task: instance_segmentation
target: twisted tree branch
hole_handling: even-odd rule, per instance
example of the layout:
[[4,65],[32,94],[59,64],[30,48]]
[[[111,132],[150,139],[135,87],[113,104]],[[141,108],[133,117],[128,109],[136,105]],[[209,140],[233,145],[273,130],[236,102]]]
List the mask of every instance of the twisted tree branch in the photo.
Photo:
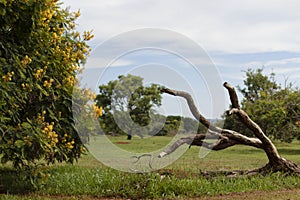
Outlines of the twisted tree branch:
[[[254,147],[259,148],[264,150],[269,160],[268,164],[260,169],[249,171],[248,174],[257,174],[255,173],[265,174],[269,172],[284,171],[288,173],[294,173],[300,176],[300,168],[293,162],[280,157],[276,148],[269,138],[265,134],[259,126],[255,122],[251,120],[247,113],[240,109],[240,107],[237,94],[236,94],[235,90],[229,83],[225,82],[223,85],[228,91],[232,105],[232,109],[227,114],[236,114],[239,118],[254,134],[257,138],[251,138],[244,135],[235,131],[226,129],[222,129],[213,125],[200,113],[195,105],[193,100],[190,94],[186,92],[173,90],[165,88],[160,91],[175,96],[179,96],[185,98],[192,113],[195,118],[206,127],[208,128],[208,133],[197,134],[193,136],[182,138],[177,141],[172,145],[159,154],[159,157],[163,157],[175,151],[176,149],[185,144],[197,146],[201,146],[215,151],[225,149],[232,146],[240,144]],[[216,139],[215,142],[207,142],[206,138],[207,139]]]
[[[182,145],[186,144],[194,146],[202,146],[209,149],[214,150],[221,150],[237,144],[242,144],[259,148],[263,148],[261,141],[256,138],[250,138],[239,133],[231,130],[222,129],[211,124],[198,110],[190,94],[186,92],[182,91],[173,90],[171,89],[165,88],[160,91],[175,96],[179,96],[185,98],[187,102],[191,112],[196,119],[206,127],[208,128],[208,133],[198,134],[194,136],[185,137],[180,139],[161,153],[160,153],[159,157],[165,156],[173,152]],[[214,143],[204,142],[205,139],[213,139],[217,140]],[[231,93],[236,95],[236,97],[233,96],[234,101],[237,101],[237,96],[234,91]]]

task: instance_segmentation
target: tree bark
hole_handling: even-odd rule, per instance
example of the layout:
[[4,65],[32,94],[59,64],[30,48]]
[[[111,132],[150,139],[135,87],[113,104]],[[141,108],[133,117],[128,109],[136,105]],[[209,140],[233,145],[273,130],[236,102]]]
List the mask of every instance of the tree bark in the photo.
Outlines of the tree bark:
[[[245,145],[250,146],[264,150],[268,158],[269,162],[264,167],[246,172],[249,175],[253,175],[258,173],[264,175],[273,172],[282,171],[289,174],[295,174],[300,176],[300,169],[298,165],[280,156],[275,146],[258,125],[253,121],[250,118],[240,107],[237,95],[234,88],[229,83],[225,82],[223,85],[228,91],[232,105],[232,109],[227,112],[228,116],[234,114],[238,116],[239,120],[246,125],[246,127],[252,131],[255,137],[248,137],[233,130],[223,129],[215,126],[208,121],[198,110],[190,94],[184,91],[177,91],[166,88],[162,89],[162,92],[168,94],[185,98],[192,114],[198,121],[208,128],[208,132],[199,134],[193,136],[182,138],[177,141],[172,145],[159,154],[159,157],[164,157],[173,152],[182,145],[187,144],[193,146],[201,146],[215,151],[222,150],[235,145]],[[231,172],[229,176],[240,174],[242,171]],[[216,139],[216,142],[212,143],[205,141],[205,139]]]

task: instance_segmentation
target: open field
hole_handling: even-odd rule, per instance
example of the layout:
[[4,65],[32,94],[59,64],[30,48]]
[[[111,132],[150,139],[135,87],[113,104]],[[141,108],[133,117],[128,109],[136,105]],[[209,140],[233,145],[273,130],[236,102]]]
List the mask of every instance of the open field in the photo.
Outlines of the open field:
[[[225,178],[221,176],[208,179],[198,175],[200,171],[230,170],[245,169],[253,169],[263,166],[267,161],[266,157],[263,152],[254,148],[242,146],[237,146],[218,152],[210,152],[205,158],[199,158],[199,148],[195,147],[191,147],[177,161],[163,169],[145,174],[135,174],[117,171],[104,166],[95,159],[89,154],[82,157],[76,165],[60,164],[50,167],[47,171],[52,175],[47,179],[36,189],[31,188],[29,182],[8,166],[3,166],[0,171],[0,191],[5,194],[0,195],[0,199],[86,199],[109,198],[129,198],[133,199],[148,198],[192,198],[215,199],[270,199],[270,195],[274,199],[300,199],[300,178],[291,176],[287,177],[281,174],[274,174],[264,177],[257,176],[248,178],[243,177],[237,178]],[[124,137],[110,137],[112,143],[127,151],[142,153],[154,151],[158,148],[164,147],[172,139],[169,137],[154,137],[142,139],[134,137],[128,144]],[[300,142],[296,141],[291,144],[281,143],[276,143],[279,151],[283,156],[300,164]]]

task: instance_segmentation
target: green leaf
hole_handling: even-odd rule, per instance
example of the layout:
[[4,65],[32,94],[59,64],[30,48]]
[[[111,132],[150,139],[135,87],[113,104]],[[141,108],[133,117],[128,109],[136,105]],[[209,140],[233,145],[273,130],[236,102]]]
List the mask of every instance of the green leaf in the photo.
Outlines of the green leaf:
[[31,124],[27,122],[24,122],[20,125],[25,129],[31,129],[32,127],[32,125]]
[[24,142],[23,140],[16,140],[15,143],[15,145],[19,148],[23,147],[25,143]]
[[42,88],[39,84],[36,84],[36,86],[45,96],[49,96],[48,92]]

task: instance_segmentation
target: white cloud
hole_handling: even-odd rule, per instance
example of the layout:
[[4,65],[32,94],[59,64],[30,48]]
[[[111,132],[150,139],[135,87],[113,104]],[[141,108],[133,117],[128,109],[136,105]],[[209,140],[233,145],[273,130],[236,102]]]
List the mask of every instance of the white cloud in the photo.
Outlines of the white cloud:
[[110,65],[110,67],[115,67],[124,66],[128,66],[133,64],[133,62],[129,60],[117,59],[119,60],[117,60]]
[[[269,61],[264,64],[266,66],[270,66],[283,65],[292,64],[299,63],[300,66],[300,58],[296,57],[298,58],[291,58],[287,59],[275,60]],[[291,68],[294,69],[295,71],[295,68]]]
[[246,1],[230,0],[213,0],[209,1],[203,0],[180,1],[168,0],[161,1],[157,0],[134,0],[120,1],[116,0],[102,1],[95,0],[83,1],[78,1],[64,0],[65,4],[69,5],[75,10],[80,8],[82,12],[82,16],[78,21],[80,25],[81,29],[94,29],[96,38],[95,41],[102,41],[114,35],[137,28],[151,27],[164,28],[176,31],[187,36],[201,44],[209,51],[214,50],[229,52],[241,52],[274,51],[282,50],[291,51],[300,51],[300,39],[298,36],[300,32],[300,22],[299,1],[295,0],[267,0],[263,1],[259,0]]
[[124,59],[121,59],[109,60],[105,58],[97,57],[91,57],[88,61],[85,66],[85,68],[100,68],[113,67],[128,66],[133,64],[133,61]]
[[[136,29],[148,27],[167,29],[177,32],[191,39],[196,42],[209,52],[224,52],[224,57],[228,56],[230,52],[242,55],[250,53],[273,52],[300,52],[300,14],[299,10],[300,4],[299,0],[243,0],[192,0],[188,1],[170,0],[128,0],[124,1],[118,0],[111,0],[105,1],[93,0],[85,1],[63,0],[64,3],[71,6],[71,10],[81,9],[82,16],[78,20],[79,30],[94,30],[95,38],[92,42],[92,47],[109,39],[119,34]],[[299,63],[299,58],[271,58],[260,60],[253,56],[248,57],[248,60],[244,61],[237,56],[233,58],[215,61],[217,66],[224,68],[220,70],[224,79],[234,79],[239,82],[244,78],[241,69],[254,68],[265,66],[269,71],[273,70],[276,74],[290,76],[295,79],[300,77],[300,73],[296,65]],[[101,58],[96,59],[104,59],[106,55],[110,55],[122,49],[140,46],[145,41],[157,41],[157,44],[167,49],[177,49],[188,54],[197,62],[203,61],[187,47],[184,42],[181,43],[174,35],[152,34],[150,32],[141,36],[135,36],[128,40],[124,40],[113,45],[110,45],[105,54],[100,54]],[[124,60],[120,61],[116,65],[126,64],[131,64],[135,61],[124,56]],[[100,63],[105,63],[109,62],[108,60],[102,61]]]
[[[203,98],[203,92],[199,86],[199,80],[209,79],[212,91],[222,93],[223,89],[220,82],[220,89],[216,90],[214,86],[222,80],[215,81],[216,71],[207,74],[203,67],[203,77],[193,71],[189,65],[183,66],[185,62],[180,58],[174,59],[170,52],[156,51],[141,51],[140,55],[130,54],[128,51],[147,46],[153,46],[178,53],[194,63],[207,67],[211,63],[206,59],[201,59],[205,52],[199,55],[199,51],[194,51],[195,47],[193,43],[187,44],[186,40],[178,38],[178,34],[154,34],[150,31],[140,35],[136,35],[118,40],[105,46],[103,43],[116,35],[137,29],[150,27],[165,29],[180,33],[194,41],[210,53],[215,52],[222,52],[223,56],[211,57],[220,70],[223,81],[228,81],[234,86],[243,84],[244,74],[241,70],[266,66],[266,73],[273,71],[282,79],[290,76],[290,81],[295,81],[300,78],[300,69],[296,66],[300,62],[298,57],[278,58],[270,56],[266,59],[260,59],[256,55],[249,55],[249,53],[274,52],[300,52],[300,14],[299,10],[300,4],[299,0],[191,0],[187,1],[179,0],[111,0],[102,1],[96,0],[81,1],[67,0],[62,0],[66,6],[71,6],[71,10],[81,10],[82,16],[77,20],[79,30],[94,30],[95,38],[90,42],[93,52],[87,63],[89,67],[96,69],[87,69],[87,82],[93,82],[95,86],[104,67],[112,67],[104,78],[103,83],[111,80],[121,73],[126,73],[127,68],[122,66],[136,66],[153,62],[168,66],[173,70],[175,65],[185,67],[178,74],[185,75],[184,79],[190,82],[196,92],[194,97],[199,98],[204,114],[209,113],[207,103],[202,103],[210,98]],[[160,72],[154,73],[153,81],[166,80],[177,89],[182,86],[180,79],[167,73]],[[215,105],[225,104],[221,97],[213,100],[221,102],[211,102]],[[101,48],[95,47],[102,43]],[[236,53],[233,57],[231,53]],[[146,75],[150,76],[152,72]],[[211,85],[213,81],[217,82]]]

